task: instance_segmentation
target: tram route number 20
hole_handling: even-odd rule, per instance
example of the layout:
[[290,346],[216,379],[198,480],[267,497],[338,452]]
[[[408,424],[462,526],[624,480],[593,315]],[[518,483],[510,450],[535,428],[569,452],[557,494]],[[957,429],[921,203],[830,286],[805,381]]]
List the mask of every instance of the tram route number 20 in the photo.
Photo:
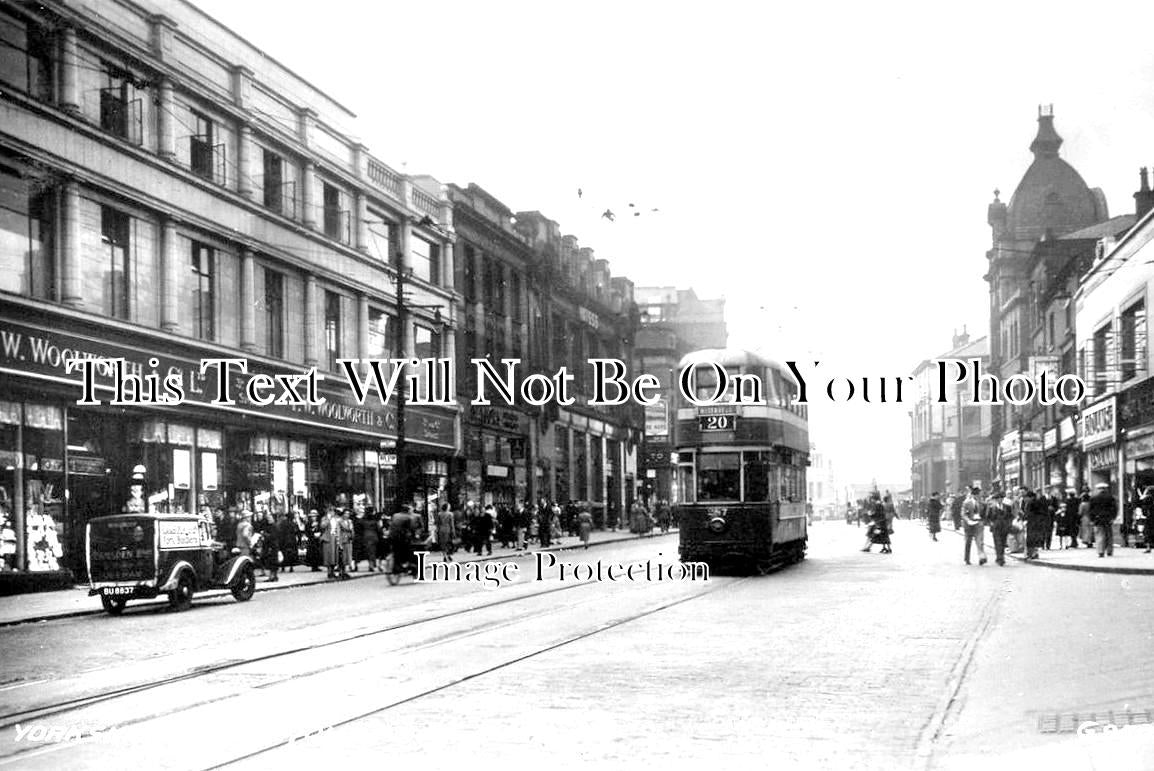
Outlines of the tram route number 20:
[[699,431],[731,431],[735,430],[737,416],[733,414],[718,414],[716,415],[706,415],[698,416],[698,423]]

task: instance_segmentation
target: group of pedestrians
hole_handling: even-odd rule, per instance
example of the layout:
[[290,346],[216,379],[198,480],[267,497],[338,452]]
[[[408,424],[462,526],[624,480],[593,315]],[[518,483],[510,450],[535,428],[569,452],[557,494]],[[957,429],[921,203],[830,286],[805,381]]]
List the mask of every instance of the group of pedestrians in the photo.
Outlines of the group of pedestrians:
[[896,515],[896,511],[891,495],[887,492],[883,498],[880,492],[875,490],[871,494],[869,498],[859,502],[859,520],[864,521],[868,524],[865,543],[862,552],[870,552],[873,545],[881,545],[881,553],[892,554],[892,547],[893,521]]
[[[976,549],[979,566],[987,563],[984,539],[986,527],[990,529],[997,565],[1004,565],[1005,551],[1024,552],[1025,560],[1038,560],[1042,550],[1051,550],[1054,535],[1058,536],[1060,548],[1077,548],[1079,540],[1086,546],[1097,546],[1099,558],[1112,557],[1114,549],[1113,525],[1118,513],[1117,503],[1108,483],[1097,483],[1093,496],[1086,488],[1079,497],[1074,489],[1066,489],[1064,497],[1060,488],[1054,488],[1050,494],[1023,486],[1019,487],[1009,496],[997,485],[987,496],[976,486],[961,494],[953,494],[944,503],[937,491],[931,495],[925,510],[929,534],[935,542],[941,529],[941,519],[948,511],[956,529],[964,532],[964,563],[971,564],[971,556]],[[1154,488],[1149,488],[1142,500],[1154,514]],[[1146,534],[1147,545],[1152,541],[1150,535]]]

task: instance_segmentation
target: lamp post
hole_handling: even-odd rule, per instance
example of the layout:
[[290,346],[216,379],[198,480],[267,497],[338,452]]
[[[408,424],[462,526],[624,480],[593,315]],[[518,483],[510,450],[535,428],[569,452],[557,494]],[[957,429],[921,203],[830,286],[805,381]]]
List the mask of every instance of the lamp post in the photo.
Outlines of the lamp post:
[[[406,405],[408,398],[408,383],[405,379],[397,396],[396,417],[396,442],[395,451],[397,483],[397,493],[400,501],[408,503],[412,496],[411,477],[407,470],[406,441]],[[396,281],[396,311],[399,328],[398,342],[403,347],[412,309],[430,309],[434,311],[434,323],[442,328],[443,324],[440,304],[416,305],[410,304],[405,294],[406,275],[411,272],[411,268],[403,268],[403,258],[398,260],[398,267]]]

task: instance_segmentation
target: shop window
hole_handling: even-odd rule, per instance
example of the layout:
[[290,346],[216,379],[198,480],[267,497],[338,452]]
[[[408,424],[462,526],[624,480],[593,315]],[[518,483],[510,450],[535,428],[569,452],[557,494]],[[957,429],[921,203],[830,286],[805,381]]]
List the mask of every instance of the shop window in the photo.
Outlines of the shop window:
[[1108,364],[1111,333],[1110,325],[1106,324],[1095,331],[1092,341],[1093,346],[1092,359],[1093,395],[1102,395],[1107,389],[1109,382]]
[[284,275],[265,268],[264,276],[265,349],[265,354],[277,358],[283,358],[285,349],[284,334]]
[[7,291],[34,298],[56,300],[55,240],[56,222],[55,191],[42,180],[0,164],[0,291]]
[[414,277],[419,278],[434,284],[440,284],[440,271],[439,267],[440,251],[439,246],[428,241],[414,234],[410,240],[410,266]]
[[39,100],[48,101],[52,99],[54,41],[51,34],[38,24],[22,19],[3,8],[0,12],[0,78],[10,86]]
[[769,500],[770,489],[770,454],[763,452],[744,452],[743,456],[744,492],[742,500],[749,502],[763,502]]
[[474,302],[476,298],[476,290],[475,286],[476,270],[475,264],[476,250],[472,245],[466,244],[463,251],[463,259],[459,271],[460,279],[456,288],[464,297],[467,302]]
[[108,62],[103,62],[103,86],[100,91],[100,125],[101,129],[137,145],[143,144],[143,133],[142,99],[138,97],[135,80],[129,72],[118,66]]
[[341,296],[333,292],[325,291],[325,315],[324,322],[327,368],[332,371],[337,371],[337,361],[341,356],[342,345],[341,334]]
[[439,358],[441,354],[441,347],[440,334],[428,328],[418,325],[414,325],[414,349],[416,358],[420,359],[431,358]]

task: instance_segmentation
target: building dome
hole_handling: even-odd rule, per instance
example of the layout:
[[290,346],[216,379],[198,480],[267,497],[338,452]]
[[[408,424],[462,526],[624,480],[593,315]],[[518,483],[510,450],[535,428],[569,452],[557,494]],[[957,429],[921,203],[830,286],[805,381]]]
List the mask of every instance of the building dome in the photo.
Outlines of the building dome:
[[1056,236],[1108,220],[1105,198],[1099,189],[1090,189],[1078,172],[1057,154],[1063,141],[1054,128],[1052,109],[1039,108],[1038,132],[1030,147],[1035,157],[1011,198],[1007,212],[1006,235],[1015,240],[1034,240],[1047,236]]

